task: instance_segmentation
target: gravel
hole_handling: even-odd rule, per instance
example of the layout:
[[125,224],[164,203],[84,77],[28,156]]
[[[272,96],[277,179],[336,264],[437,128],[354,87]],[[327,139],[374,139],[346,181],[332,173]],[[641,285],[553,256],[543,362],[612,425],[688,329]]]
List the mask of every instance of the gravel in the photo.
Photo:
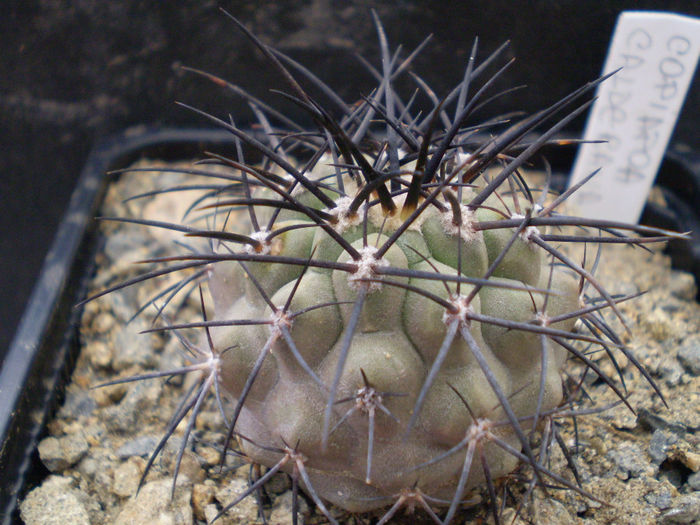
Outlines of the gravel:
[[[161,334],[139,334],[152,323],[154,308],[127,324],[137,308],[170,282],[167,276],[157,284],[127,288],[86,305],[81,329],[83,348],[66,394],[66,401],[38,448],[41,459],[52,474],[30,491],[21,504],[21,517],[29,525],[70,524],[183,524],[206,523],[247,488],[250,469],[242,460],[229,453],[221,470],[222,422],[215,405],[206,407],[195,423],[194,439],[186,446],[172,500],[173,468],[186,421],[179,424],[137,493],[146,465],[182,395],[191,384],[190,379],[156,379],[90,389],[105,382],[163,368],[176,368],[185,362],[178,339]],[[692,523],[700,521],[700,342],[700,307],[695,301],[693,276],[670,269],[665,255],[626,248],[606,249],[597,275],[612,293],[648,291],[643,297],[618,305],[633,327],[629,335],[612,315],[608,319],[661,388],[667,407],[629,360],[616,353],[635,413],[620,405],[573,420],[558,421],[564,442],[576,463],[583,490],[595,497],[590,499],[570,490],[550,490],[548,499],[536,490],[524,510],[536,524],[611,524]],[[173,238],[142,227],[106,222],[101,225],[109,240],[106,251],[98,257],[99,270],[92,286],[97,290],[138,274],[142,269],[131,263],[151,253],[168,253]],[[102,215],[137,216],[142,209],[159,209],[158,202],[122,201],[127,196],[178,183],[173,175],[166,184],[142,172],[123,177],[112,186]],[[291,523],[291,488],[286,475],[275,475],[264,499],[270,523]],[[260,523],[255,499],[249,496],[216,523],[221,524]],[[615,395],[591,373],[584,388],[600,409],[617,401]],[[522,484],[512,482],[504,514],[504,523],[527,524],[514,512],[524,492]],[[198,319],[198,297],[177,298],[178,319]],[[567,479],[574,480],[560,449],[553,447],[550,468]],[[482,523],[489,509],[484,503],[463,512],[460,523]],[[302,498],[300,504],[303,523],[322,523],[326,520]],[[613,378],[619,375],[600,351],[591,356]],[[358,523],[354,518],[333,508],[341,523]],[[575,378],[583,366],[572,361],[566,370]],[[182,205],[168,201],[177,217],[184,212]],[[401,510],[391,523],[405,523],[406,517]],[[416,523],[430,523],[424,514],[417,513]]]
[[681,364],[686,368],[688,372],[696,376],[700,375],[700,337],[692,337],[684,341],[678,350],[677,357]]
[[50,436],[42,440],[38,445],[38,449],[41,460],[46,467],[52,472],[61,472],[73,466],[87,453],[89,446],[84,436],[80,431],[57,438]]
[[71,478],[59,476],[50,476],[43,482],[41,486],[31,491],[21,504],[21,517],[26,525],[63,525],[67,523],[74,525],[90,525],[89,514],[83,502],[84,495],[74,487],[74,482]]
[[194,521],[193,513],[190,503],[192,488],[184,478],[177,484],[173,494],[172,489],[172,479],[167,478],[146,483],[135,497],[128,498],[115,520],[113,525],[192,525]]

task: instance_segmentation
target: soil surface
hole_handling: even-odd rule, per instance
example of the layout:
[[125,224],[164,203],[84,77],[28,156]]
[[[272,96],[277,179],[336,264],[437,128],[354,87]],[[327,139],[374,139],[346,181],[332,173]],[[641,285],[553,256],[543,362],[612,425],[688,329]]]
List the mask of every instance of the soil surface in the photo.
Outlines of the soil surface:
[[[193,440],[186,446],[175,486],[171,474],[188,420],[181,422],[155,461],[139,491],[139,481],[183,393],[193,384],[194,378],[151,379],[95,388],[99,384],[156,370],[172,370],[189,363],[181,342],[171,334],[139,333],[151,327],[157,310],[152,304],[134,319],[136,311],[177,278],[168,277],[119,290],[86,305],[81,330],[82,348],[64,404],[39,446],[39,454],[51,475],[29,493],[20,506],[22,518],[27,525],[59,523],[86,524],[188,524],[206,523],[247,488],[252,467],[231,453],[221,470],[222,420],[213,402],[197,417]],[[595,408],[594,414],[556,419],[564,444],[575,462],[582,489],[595,499],[555,487],[528,495],[528,485],[515,475],[497,486],[499,498],[505,498],[502,523],[592,524],[700,523],[700,306],[695,301],[695,286],[692,275],[671,270],[668,258],[658,252],[607,246],[596,275],[612,294],[648,293],[619,305],[632,330],[629,334],[613,315],[606,316],[661,391],[666,404],[630,360],[613,349],[618,370],[602,351],[591,356],[611,378],[623,377],[632,411],[618,401],[616,395],[590,371],[584,380],[581,408]],[[140,274],[145,268],[133,262],[170,253],[182,233],[105,220],[101,226],[106,238],[92,290],[100,290]],[[180,221],[195,194],[170,193],[124,202],[125,198],[158,188],[177,186],[185,180],[182,174],[137,172],[122,176],[111,188],[101,215]],[[285,474],[273,477],[262,500],[268,523],[291,523],[292,487]],[[201,318],[198,293],[178,293],[165,311],[180,320]],[[260,523],[255,497],[248,497],[216,522],[222,525]],[[490,523],[488,505],[482,504],[462,511],[455,523]],[[553,446],[548,468],[571,481],[576,482],[559,447]],[[303,523],[326,523],[325,518],[306,499],[300,498]],[[372,523],[379,516],[351,516],[338,509],[331,510],[341,523]],[[431,523],[419,510],[411,518],[399,512],[392,523]],[[581,375],[581,365],[571,360],[565,369],[572,382]],[[197,333],[181,334],[198,342]],[[153,303],[162,306],[166,296],[160,296]]]

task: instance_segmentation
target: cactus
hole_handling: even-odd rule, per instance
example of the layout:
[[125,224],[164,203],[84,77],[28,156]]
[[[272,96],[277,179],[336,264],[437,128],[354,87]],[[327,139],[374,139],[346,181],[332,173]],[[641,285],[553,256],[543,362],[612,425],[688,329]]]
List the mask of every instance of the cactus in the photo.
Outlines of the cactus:
[[[265,133],[254,134],[194,108],[190,109],[230,131],[238,147],[238,159],[211,154],[203,166],[187,171],[221,181],[194,205],[205,217],[196,226],[121,219],[184,232],[185,237],[206,239],[201,250],[150,260],[164,266],[118,286],[127,286],[173,272],[194,269],[171,294],[199,283],[203,322],[171,322],[153,330],[201,329],[201,341],[184,342],[196,358],[190,366],[132,378],[128,381],[196,372],[201,379],[186,397],[151,460],[151,464],[178,423],[188,417],[187,439],[197,414],[212,392],[226,422],[224,450],[237,443],[240,455],[269,469],[221,513],[258,489],[278,470],[291,475],[295,499],[299,484],[333,524],[328,502],[355,513],[388,507],[379,523],[387,522],[402,506],[420,506],[438,523],[450,523],[472,488],[486,486],[495,509],[495,482],[522,464],[530,468],[533,484],[554,483],[585,494],[581,488],[546,468],[542,459],[554,439],[543,439],[539,449],[532,444],[536,433],[556,434],[555,418],[571,413],[575,392],[562,383],[562,370],[568,357],[582,361],[626,402],[624,388],[585,355],[582,343],[625,354],[653,382],[599,313],[608,308],[621,318],[616,304],[628,297],[611,297],[584,263],[579,264],[560,247],[565,242],[656,242],[670,234],[653,228],[573,217],[558,212],[571,190],[554,199],[545,187],[531,189],[520,173],[525,163],[536,162],[540,147],[557,142],[556,134],[590,104],[583,100],[604,78],[591,82],[549,107],[514,124],[504,115],[475,125],[468,120],[503,69],[475,88],[477,80],[502,52],[500,48],[477,67],[475,44],[462,82],[439,102],[419,78],[418,85],[434,99],[431,111],[417,116],[392,87],[396,77],[408,68],[415,52],[403,60],[390,53],[383,29],[376,16],[383,66],[376,91],[356,105],[347,105],[315,76],[289,58],[262,43],[239,22],[230,17],[278,69],[290,92],[281,95],[305,110],[316,126],[308,132],[264,103],[213,75],[193,70],[247,98]],[[297,83],[295,74],[314,86],[332,106],[327,109]],[[249,165],[243,160],[245,147],[262,156],[263,161]],[[228,167],[228,173],[207,171],[206,163]],[[206,311],[203,287],[214,309]],[[624,230],[654,237],[627,237]],[[541,132],[531,143],[527,136],[533,129]],[[614,233],[603,239],[595,230]],[[441,518],[434,509],[447,508]]]

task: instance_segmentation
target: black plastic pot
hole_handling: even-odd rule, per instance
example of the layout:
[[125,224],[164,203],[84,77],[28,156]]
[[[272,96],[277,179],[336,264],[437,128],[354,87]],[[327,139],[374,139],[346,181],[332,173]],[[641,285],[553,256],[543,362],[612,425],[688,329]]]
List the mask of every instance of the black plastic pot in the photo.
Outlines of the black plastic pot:
[[[3,525],[18,522],[17,507],[20,497],[47,474],[38,457],[36,446],[44,431],[45,424],[61,401],[63,389],[70,376],[79,349],[78,330],[80,310],[74,307],[84,297],[86,286],[94,265],[94,255],[99,243],[94,218],[110,181],[107,172],[125,167],[141,157],[175,160],[199,157],[203,150],[210,148],[225,154],[232,153],[234,146],[231,135],[223,130],[185,129],[181,130],[136,128],[102,142],[89,156],[60,227],[49,252],[13,342],[0,370],[0,474],[0,508]],[[693,273],[700,281],[700,155],[668,153],[658,179],[670,207],[646,206],[642,222],[675,230],[696,232],[690,240],[673,242],[669,247],[675,265]],[[547,153],[548,158],[558,171],[554,183],[563,189],[574,150],[558,149]]]
[[75,359],[79,350],[78,331],[80,309],[73,307],[84,297],[87,283],[94,265],[94,254],[99,243],[94,218],[110,181],[107,172],[125,167],[142,157],[177,160],[198,157],[206,148],[214,148],[218,151],[233,152],[232,135],[222,130],[185,129],[181,130],[134,128],[100,143],[89,155],[56,236],[44,262],[41,272],[0,371],[0,511],[3,525],[18,522],[17,504],[25,488],[38,482],[47,472],[40,463],[36,448],[46,423],[61,401],[63,389],[70,377]]

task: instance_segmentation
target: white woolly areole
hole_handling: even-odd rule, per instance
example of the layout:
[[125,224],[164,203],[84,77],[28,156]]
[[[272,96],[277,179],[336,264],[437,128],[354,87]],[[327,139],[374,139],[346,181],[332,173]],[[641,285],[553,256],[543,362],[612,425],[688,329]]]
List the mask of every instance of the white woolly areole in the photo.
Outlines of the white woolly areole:
[[[321,157],[311,171],[304,173],[304,177],[311,181],[317,181],[322,178],[335,173],[335,168],[328,165],[334,162],[330,153],[326,152]],[[302,184],[297,183],[291,192],[291,196],[298,197],[302,194],[308,191]],[[285,172],[281,176],[291,183],[297,180],[290,174]]]
[[535,316],[536,321],[540,323],[541,326],[549,326],[551,322],[550,319],[545,312],[540,312],[538,311]]
[[271,244],[267,238],[269,233],[266,229],[262,229],[249,235],[253,240],[259,241],[262,247],[260,251],[256,250],[255,246],[250,244],[246,244],[244,248],[245,252],[251,254],[268,255],[271,251]]
[[335,201],[336,206],[330,210],[326,210],[329,214],[335,218],[335,222],[333,226],[336,231],[341,234],[345,232],[349,227],[357,225],[361,223],[364,212],[365,203],[362,203],[356,212],[350,212],[350,206],[353,201],[353,199],[349,197],[342,197]]
[[494,427],[494,425],[492,421],[486,418],[478,418],[471,424],[467,431],[467,436],[470,442],[473,440],[476,441],[484,439],[489,440],[492,434],[491,435],[490,429]]
[[355,397],[355,407],[360,410],[366,413],[373,411],[382,404],[383,400],[382,395],[373,388],[365,386],[357,390]]
[[378,249],[373,246],[364,246],[358,250],[361,257],[359,261],[353,261],[356,265],[356,270],[350,274],[348,281],[349,285],[352,289],[357,290],[362,286],[366,286],[367,292],[372,292],[381,288],[382,283],[362,280],[376,278],[378,274],[374,270],[379,267],[385,267],[390,264],[384,259],[377,259],[375,255]]
[[465,242],[470,242],[477,238],[479,231],[474,228],[474,211],[468,208],[467,206],[460,204],[461,218],[461,226],[453,223],[454,215],[451,208],[447,211],[441,214],[441,223],[445,232],[450,235],[460,235]]
[[277,311],[271,313],[271,319],[272,322],[269,326],[269,331],[273,334],[279,335],[282,328],[290,328],[292,324],[291,320],[287,312],[285,312],[283,306],[277,306]]
[[[532,235],[539,235],[539,231],[536,227],[532,226],[527,226],[520,234],[521,238],[530,244],[532,241]],[[514,213],[511,215],[511,219],[516,220],[521,220],[526,219],[524,215]]]
[[445,324],[449,324],[456,320],[464,325],[469,326],[471,322],[470,318],[470,314],[474,312],[470,304],[467,300],[467,296],[461,295],[450,297],[452,305],[456,308],[456,312],[451,312],[447,309],[443,314],[442,319]]

